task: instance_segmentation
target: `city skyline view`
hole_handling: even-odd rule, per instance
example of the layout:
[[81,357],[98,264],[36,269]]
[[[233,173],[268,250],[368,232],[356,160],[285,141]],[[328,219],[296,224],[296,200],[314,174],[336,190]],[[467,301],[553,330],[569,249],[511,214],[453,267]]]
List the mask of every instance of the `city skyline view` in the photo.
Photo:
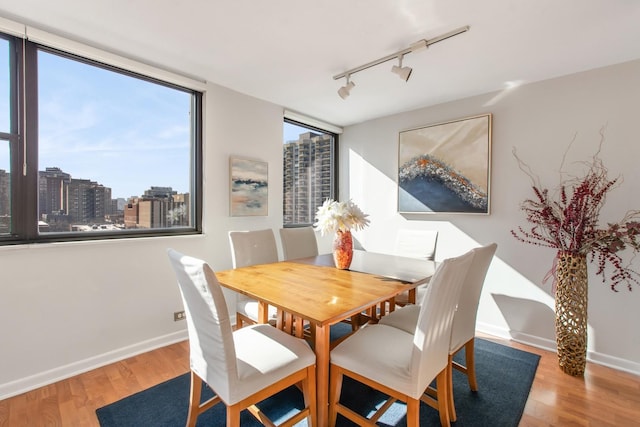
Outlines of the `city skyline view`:
[[283,134],[284,138],[283,139],[284,143],[293,142],[298,140],[300,135],[306,133],[310,131],[308,128],[287,122],[284,122],[283,130]]
[[[114,199],[141,195],[152,186],[171,187],[179,193],[190,193],[191,141],[191,93],[97,67],[41,50],[38,54],[38,92],[39,98],[38,131],[38,172],[56,166],[76,179],[88,179],[110,188]],[[0,45],[0,131],[9,132],[9,79],[8,44],[4,39]],[[0,168],[9,171],[9,148],[6,142],[4,147],[0,147]]]

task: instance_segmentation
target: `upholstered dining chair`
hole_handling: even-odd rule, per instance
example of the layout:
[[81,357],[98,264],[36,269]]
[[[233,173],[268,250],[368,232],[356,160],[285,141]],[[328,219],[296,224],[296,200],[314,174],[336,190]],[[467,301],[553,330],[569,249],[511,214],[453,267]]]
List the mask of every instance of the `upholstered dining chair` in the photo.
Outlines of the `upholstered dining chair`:
[[438,230],[421,230],[399,229],[396,235],[396,238],[394,254],[400,256],[425,259],[430,260],[435,260],[438,236]]
[[[305,407],[282,424],[292,425],[306,418],[311,426],[316,426],[316,397],[315,355],[306,342],[265,324],[257,324],[233,331],[224,295],[213,270],[203,261],[169,249],[168,255],[177,278],[186,316],[190,350],[191,388],[187,427],[195,427],[198,415],[222,401],[226,407],[226,427],[239,427],[241,410],[248,409],[263,425],[270,426],[274,425],[255,405],[270,396],[294,384],[299,385],[303,392]],[[215,396],[201,404],[201,391],[203,380],[214,391]]]
[[[421,230],[401,229],[397,231],[394,253],[394,255],[412,258],[424,259],[430,261],[435,261],[438,236],[438,230]],[[381,304],[379,311],[381,311],[380,316],[384,316],[385,313],[393,312],[396,306],[404,306],[410,303],[408,292],[404,292],[395,297],[393,302],[395,306],[391,306],[391,300]],[[428,285],[419,285],[416,289],[416,301],[420,301]]]
[[284,259],[287,260],[317,256],[319,251],[315,232],[312,227],[298,227],[296,228],[281,228],[279,231],[281,239],[283,250]]
[[[439,411],[441,424],[449,427],[449,419],[447,399],[448,394],[447,367],[448,353],[453,316],[461,288],[474,255],[469,252],[459,257],[444,260],[436,270],[424,295],[417,324],[411,333],[385,324],[365,325],[334,348],[331,352],[330,377],[330,399],[329,417],[330,425],[335,425],[339,413],[359,425],[373,425],[396,399],[407,403],[407,427],[419,426],[419,409],[421,400]],[[339,402],[343,379],[345,375],[382,392],[390,397],[370,419],[364,418]],[[437,389],[433,390],[428,387],[435,378]],[[385,350],[380,352],[381,342]]]
[[[274,234],[272,229],[262,229],[264,230],[244,231],[229,231],[229,237],[231,248],[232,260],[233,268],[277,262],[279,261],[277,247]],[[258,323],[259,307],[259,302],[241,294],[237,294],[236,303],[236,328],[242,328],[244,324],[253,324]],[[278,313],[275,307],[269,306],[267,316],[268,323],[276,325]]]
[[[485,246],[473,249],[474,257],[466,277],[454,316],[451,337],[449,347],[449,353],[447,369],[448,373],[449,391],[448,401],[451,420],[455,421],[457,417],[455,409],[453,391],[453,369],[457,369],[467,375],[469,386],[472,391],[478,391],[478,386],[476,376],[474,350],[477,312],[481,293],[487,272],[497,248],[497,244],[492,243]],[[414,330],[418,320],[420,309],[419,305],[407,305],[382,318],[380,323],[409,332]],[[453,360],[454,355],[465,347],[465,366]]]

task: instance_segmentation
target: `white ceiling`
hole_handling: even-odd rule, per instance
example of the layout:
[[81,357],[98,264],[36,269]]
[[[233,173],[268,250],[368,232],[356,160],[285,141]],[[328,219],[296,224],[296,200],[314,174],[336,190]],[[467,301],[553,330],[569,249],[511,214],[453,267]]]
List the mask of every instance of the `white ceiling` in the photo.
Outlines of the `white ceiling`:
[[[513,83],[527,83],[640,58],[640,1],[632,0],[253,0],[49,0],[0,0],[0,16],[11,19],[143,61],[212,82],[333,124],[344,126],[391,114],[503,89]],[[355,74],[352,78],[356,85],[348,99],[343,100],[335,93],[346,81],[332,79],[334,75],[398,51],[421,39],[430,39],[468,24],[470,31],[431,46],[425,51],[407,55],[403,63],[415,69],[406,83],[390,72],[392,61]]]

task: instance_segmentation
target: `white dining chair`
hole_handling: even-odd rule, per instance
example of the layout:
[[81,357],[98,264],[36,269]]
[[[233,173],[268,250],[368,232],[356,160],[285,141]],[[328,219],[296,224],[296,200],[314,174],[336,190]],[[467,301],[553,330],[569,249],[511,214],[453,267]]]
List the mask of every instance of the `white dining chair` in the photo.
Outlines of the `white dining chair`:
[[281,228],[279,231],[283,249],[284,260],[312,257],[317,256],[319,252],[316,235],[314,229],[311,227],[297,227],[295,228]]
[[[330,425],[335,425],[338,413],[359,425],[373,425],[396,399],[407,403],[407,427],[419,426],[419,408],[422,401],[437,409],[443,426],[449,426],[449,419],[447,399],[448,394],[447,367],[448,353],[453,316],[463,282],[474,255],[469,252],[459,257],[444,260],[436,270],[425,293],[416,327],[411,333],[391,326],[378,323],[364,326],[337,346],[331,352],[330,379],[330,400],[329,417]],[[390,397],[369,420],[340,403],[340,397],[343,379],[345,375],[380,391]],[[427,389],[435,378],[437,390]]]
[[438,236],[438,230],[423,230],[401,229],[397,231],[394,254],[400,256],[426,259],[431,261],[435,260]]
[[[473,249],[474,257],[463,286],[454,316],[451,337],[449,347],[449,358],[447,367],[449,386],[449,413],[453,422],[457,417],[455,409],[453,391],[453,369],[457,369],[467,375],[469,386],[472,391],[478,390],[475,366],[475,353],[474,349],[477,313],[480,297],[487,272],[497,248],[497,244],[492,243],[485,246]],[[417,305],[407,305],[382,318],[379,323],[390,326],[409,332],[414,330],[417,323],[421,307]],[[465,349],[465,366],[453,360],[454,355],[463,348]]]
[[[289,426],[306,419],[311,426],[316,425],[317,404],[316,399],[315,354],[304,340],[294,337],[266,324],[257,324],[233,331],[224,295],[213,270],[203,261],[169,249],[168,256],[176,275],[183,301],[187,324],[190,351],[191,387],[187,427],[195,427],[198,415],[222,401],[226,407],[226,427],[236,427],[240,425],[240,412],[246,409],[265,426],[274,425],[255,404],[293,385],[298,385],[303,391],[305,408],[281,424]],[[215,396],[200,404],[203,380],[214,391]]]
[[[438,234],[438,230],[421,230],[401,229],[397,231],[394,251],[394,255],[405,257],[423,259],[434,262],[436,253]],[[382,317],[389,313],[393,312],[397,306],[402,307],[411,303],[409,296],[409,292],[403,292],[395,297],[393,300],[382,302],[377,309],[378,313],[378,317]],[[427,284],[416,286],[415,292],[417,301],[421,300],[426,290]]]
[[[231,247],[232,261],[233,268],[236,268],[260,264],[265,264],[279,261],[278,256],[277,247],[273,230],[269,229],[246,231],[229,231],[229,238]],[[254,324],[259,322],[259,302],[241,294],[237,294],[236,303],[236,328],[242,328],[244,324]],[[278,314],[276,307],[268,306],[267,321],[275,326]]]

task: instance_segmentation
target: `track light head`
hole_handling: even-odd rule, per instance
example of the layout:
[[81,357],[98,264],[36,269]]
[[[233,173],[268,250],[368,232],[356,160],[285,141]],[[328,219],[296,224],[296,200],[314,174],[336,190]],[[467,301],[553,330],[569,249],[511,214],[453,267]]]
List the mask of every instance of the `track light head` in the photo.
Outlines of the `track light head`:
[[412,72],[412,68],[410,67],[403,67],[402,64],[403,56],[405,55],[401,55],[400,57],[399,55],[399,65],[394,65],[391,70],[393,73],[397,74],[400,78],[406,82],[409,78],[410,77]]
[[347,75],[347,81],[346,85],[341,87],[338,91],[339,96],[343,99],[346,99],[350,94],[351,88],[355,87],[355,83],[350,81],[350,77],[351,76]]

